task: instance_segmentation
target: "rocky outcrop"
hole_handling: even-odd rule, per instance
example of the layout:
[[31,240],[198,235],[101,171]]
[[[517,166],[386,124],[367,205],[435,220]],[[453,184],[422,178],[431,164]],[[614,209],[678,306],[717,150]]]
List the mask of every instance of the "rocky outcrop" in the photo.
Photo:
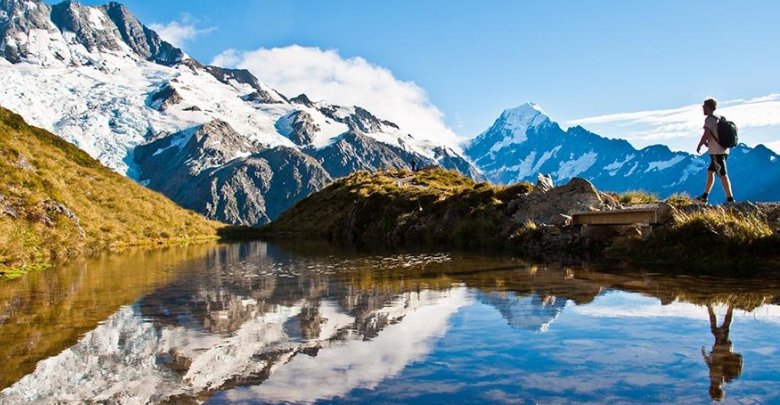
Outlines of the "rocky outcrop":
[[237,159],[221,167],[205,171],[187,184],[186,189],[177,193],[173,199],[184,207],[205,213],[207,217],[216,218],[229,223],[251,226],[262,225],[277,217],[290,206],[323,187],[332,180],[328,174],[314,159],[292,148],[278,147],[257,152],[247,157]]
[[309,113],[299,110],[286,117],[290,124],[291,132],[286,136],[297,145],[304,146],[311,144],[315,135],[321,129],[314,121]]
[[511,221],[518,224],[523,224],[531,222],[541,225],[548,225],[558,220],[558,216],[562,214],[570,216],[575,213],[607,210],[619,208],[619,203],[609,196],[599,192],[591,183],[584,179],[574,178],[565,185],[560,187],[554,187],[546,191],[542,188],[536,187],[533,192],[511,201],[508,206],[512,212]]
[[318,190],[332,180],[328,173],[317,161],[295,149],[286,147],[266,148],[255,144],[239,134],[228,124],[223,121],[215,120],[194,129],[172,134],[135,149],[134,159],[140,170],[140,177],[147,186],[161,192],[184,207],[200,212],[209,217],[229,223],[254,226],[267,223],[297,201]]
[[221,82],[228,85],[245,84],[252,88],[254,91],[245,97],[245,101],[252,101],[265,104],[275,104],[288,102],[287,98],[260,81],[246,69],[235,69],[223,68],[215,66],[205,66],[204,69]]
[[431,165],[434,161],[414,153],[378,141],[357,130],[353,129],[339,137],[337,141],[321,149],[312,151],[311,154],[322,163],[323,167],[335,178],[346,176],[358,170],[364,170],[375,171],[379,169],[394,169],[411,168],[411,161],[416,160],[419,167]]
[[[184,60],[186,56],[182,51],[160,38],[158,34],[144,26],[121,4],[114,2],[98,7],[86,7],[74,1],[65,1],[52,6],[38,0],[3,0],[0,4],[0,40],[3,44],[3,56],[12,63],[18,63],[28,59],[45,64],[56,62],[68,64],[85,64],[92,63],[91,58],[70,46],[81,45],[88,53],[121,53],[128,49],[140,58],[164,65],[171,66]],[[50,35],[44,39],[37,34],[37,30],[47,31]]]
[[115,52],[120,50],[119,35],[119,31],[114,26],[97,25],[91,22],[91,13],[93,9],[85,7],[74,1],[66,1],[52,6],[51,15],[52,22],[63,32],[70,32],[75,34],[74,39],[86,48],[90,52],[108,51]]
[[152,108],[160,111],[164,111],[174,105],[180,103],[183,99],[176,89],[169,84],[165,84],[162,88],[150,95],[148,104]]
[[314,103],[311,101],[307,95],[303,93],[289,100],[292,103],[298,104],[311,108],[316,108]]
[[118,31],[125,43],[137,54],[147,60],[155,62],[162,65],[171,66],[185,59],[186,57],[182,50],[163,40],[157,33],[140,23],[130,11],[122,4],[116,2],[112,2],[102,6],[108,16],[116,26]]

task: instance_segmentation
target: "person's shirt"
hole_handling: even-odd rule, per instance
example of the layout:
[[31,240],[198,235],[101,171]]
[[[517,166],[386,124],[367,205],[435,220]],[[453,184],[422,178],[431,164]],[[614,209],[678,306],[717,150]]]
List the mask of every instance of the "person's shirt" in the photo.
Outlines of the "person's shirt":
[[713,155],[726,154],[728,153],[727,149],[723,148],[717,141],[717,130],[718,118],[714,115],[710,114],[705,118],[704,127],[706,129],[710,129],[715,137],[708,142],[708,154]]

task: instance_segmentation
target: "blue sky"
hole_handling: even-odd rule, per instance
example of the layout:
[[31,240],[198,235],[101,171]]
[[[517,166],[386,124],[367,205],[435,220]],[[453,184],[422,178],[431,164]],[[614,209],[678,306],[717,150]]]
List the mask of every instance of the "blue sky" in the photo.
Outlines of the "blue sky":
[[[344,60],[359,57],[372,66],[387,69],[398,82],[412,82],[427,95],[427,102],[442,113],[444,124],[463,138],[470,138],[487,128],[502,110],[529,101],[538,102],[553,119],[561,123],[619,113],[666,110],[699,105],[703,97],[714,96],[723,101],[757,98],[780,93],[779,54],[776,47],[780,40],[780,3],[767,1],[733,2],[719,1],[490,1],[486,2],[447,0],[369,2],[348,0],[334,2],[234,0],[228,2],[180,0],[156,1],[127,0],[123,2],[146,24],[167,27],[173,22],[193,30],[179,43],[190,55],[207,63],[230,48],[241,55],[233,63],[252,69],[243,52],[296,45],[334,51]],[[780,123],[769,127],[761,120],[754,138],[765,143],[780,142]],[[599,126],[600,133],[621,138],[621,122]],[[646,130],[644,140],[633,139],[635,144],[653,143]],[[259,77],[274,86],[274,78]],[[105,2],[88,0],[85,4],[101,4]],[[691,142],[695,144],[698,133],[692,133]]]

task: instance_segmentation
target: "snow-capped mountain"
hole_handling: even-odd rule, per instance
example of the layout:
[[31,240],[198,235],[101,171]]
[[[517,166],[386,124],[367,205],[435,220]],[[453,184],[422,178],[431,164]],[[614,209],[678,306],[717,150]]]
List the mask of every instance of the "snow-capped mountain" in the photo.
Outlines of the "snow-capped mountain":
[[87,7],[71,0],[51,6],[40,0],[0,0],[0,104],[22,115],[29,123],[49,130],[80,147],[111,168],[171,197],[174,201],[219,220],[237,224],[256,225],[265,223],[299,200],[336,178],[360,169],[403,168],[416,161],[419,166],[438,164],[481,180],[478,170],[452,148],[415,138],[394,123],[378,118],[360,106],[341,106],[311,100],[303,94],[289,99],[244,70],[204,66],[161,38],[118,3]]
[[[663,198],[679,191],[699,196],[703,189],[709,157],[673,151],[662,145],[656,145],[637,150],[624,140],[607,139],[578,126],[564,130],[549,118],[538,105],[529,103],[503,112],[490,128],[471,141],[464,151],[491,181],[504,184],[522,181],[535,181],[539,173],[549,174],[558,185],[574,177],[581,177],[589,180],[599,189],[617,192],[632,190],[644,190],[656,193]],[[762,145],[752,148],[741,144],[731,150],[728,165],[735,195],[739,200],[772,201],[780,199],[780,160],[776,154]],[[723,195],[720,184],[713,186],[713,200],[718,201]],[[696,134],[692,134],[692,144],[698,141]]]

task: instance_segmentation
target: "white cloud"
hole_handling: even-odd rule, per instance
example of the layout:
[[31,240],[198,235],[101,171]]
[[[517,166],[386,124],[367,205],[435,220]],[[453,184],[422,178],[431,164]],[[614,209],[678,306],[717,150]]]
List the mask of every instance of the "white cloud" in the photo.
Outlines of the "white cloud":
[[429,100],[425,90],[413,82],[399,80],[388,69],[371,63],[360,57],[344,58],[335,50],[325,50],[318,48],[294,45],[285,47],[242,52],[230,49],[215,57],[211,64],[220,66],[245,68],[276,89],[291,97],[305,92],[312,100],[323,100],[329,103],[343,105],[358,105],[367,109],[380,118],[394,122],[404,130],[419,138],[426,139],[456,147],[464,140],[444,123],[444,114]]
[[192,17],[185,14],[181,21],[172,21],[166,24],[153,23],[148,26],[156,32],[166,41],[173,45],[181,48],[188,42],[193,40],[200,35],[207,34],[216,30],[216,27],[209,27],[200,29],[196,27],[197,21]]
[[[695,147],[702,130],[703,116],[700,103],[678,108],[653,111],[646,111],[612,114],[573,120],[568,122],[569,125],[580,125],[603,136],[626,139],[638,147],[661,143],[668,145],[671,149],[692,151]],[[776,151],[780,151],[780,94],[771,94],[766,96],[745,100],[735,100],[720,102],[716,113],[724,115],[738,125],[740,136],[740,141],[752,146],[761,143]]]

